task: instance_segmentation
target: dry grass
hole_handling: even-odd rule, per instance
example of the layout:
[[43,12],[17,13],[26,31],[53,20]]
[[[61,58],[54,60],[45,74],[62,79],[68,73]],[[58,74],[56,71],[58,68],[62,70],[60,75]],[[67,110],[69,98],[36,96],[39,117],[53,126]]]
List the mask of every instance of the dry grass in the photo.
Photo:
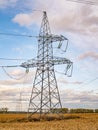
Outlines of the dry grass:
[[51,116],[48,116],[48,120],[49,119],[52,121],[46,121],[47,119],[46,117],[42,118],[42,120],[40,121],[34,121],[35,118],[38,119],[38,116],[36,115],[32,118],[31,122],[26,120],[26,118],[25,120],[26,114],[0,114],[0,130],[98,130],[98,114],[66,114],[64,115],[64,119],[62,120],[56,116],[55,115],[55,119],[54,121],[54,116],[52,116],[52,120],[51,120]]

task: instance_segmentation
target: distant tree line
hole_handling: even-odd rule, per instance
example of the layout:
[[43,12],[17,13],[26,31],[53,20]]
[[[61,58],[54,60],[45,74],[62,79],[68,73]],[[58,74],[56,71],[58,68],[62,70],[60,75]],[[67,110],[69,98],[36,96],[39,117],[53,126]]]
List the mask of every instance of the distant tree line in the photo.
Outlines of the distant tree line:
[[[98,109],[84,109],[84,108],[77,108],[77,109],[68,109],[68,108],[55,108],[50,110],[51,113],[62,113],[65,114],[65,113],[98,113]],[[7,107],[0,108],[0,113],[25,113],[23,111],[22,112],[16,112],[16,111],[8,111],[8,108]],[[26,113],[26,112],[25,112]]]
[[61,108],[57,108],[55,109],[51,109],[51,112],[54,113],[64,113],[62,114],[67,113],[98,113],[98,109],[89,109],[79,108],[75,109]]

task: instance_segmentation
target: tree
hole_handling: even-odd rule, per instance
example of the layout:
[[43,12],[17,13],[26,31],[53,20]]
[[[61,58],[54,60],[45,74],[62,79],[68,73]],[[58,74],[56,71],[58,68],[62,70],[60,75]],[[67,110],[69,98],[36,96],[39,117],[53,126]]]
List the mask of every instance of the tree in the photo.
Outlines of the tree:
[[95,113],[98,113],[98,109],[95,109]]
[[7,113],[8,112],[8,108],[6,107],[4,107],[0,109],[0,112],[3,113]]

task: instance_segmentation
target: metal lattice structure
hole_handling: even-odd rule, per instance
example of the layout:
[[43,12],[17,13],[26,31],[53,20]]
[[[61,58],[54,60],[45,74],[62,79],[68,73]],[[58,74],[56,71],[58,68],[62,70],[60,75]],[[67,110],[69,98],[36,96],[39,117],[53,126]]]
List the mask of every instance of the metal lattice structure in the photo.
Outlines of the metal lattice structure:
[[50,28],[46,12],[44,10],[43,15],[43,17],[41,26],[39,35],[38,44],[38,51],[37,60],[33,60],[23,63],[22,63],[21,67],[29,68],[36,67],[37,67],[36,73],[33,85],[33,87],[30,100],[28,111],[32,113],[31,116],[33,113],[37,113],[37,112],[41,114],[46,112],[51,113],[53,109],[58,108],[62,108],[62,106],[60,98],[59,92],[55,75],[54,69],[54,65],[67,64],[67,71],[72,66],[72,62],[69,60],[65,58],[54,57],[53,54],[53,48],[52,46],[53,42],[57,42],[57,41],[61,42],[68,39],[63,36],[60,36],[51,34]]
[[[58,88],[55,74],[54,67],[56,65],[60,65],[65,64],[66,66],[65,76],[66,75],[71,76],[72,72],[72,68],[73,64],[69,59],[60,57],[57,57],[53,55],[53,43],[55,42],[59,42],[59,44],[58,48],[60,49],[63,41],[67,41],[66,48],[67,48],[68,43],[68,39],[65,37],[61,35],[53,35],[51,32],[48,20],[47,14],[44,10],[43,15],[43,17],[41,26],[39,36],[37,36],[38,40],[38,52],[37,59],[32,59],[25,62],[20,65],[8,66],[1,66],[6,74],[10,77],[13,78],[5,71],[4,67],[21,67],[26,68],[27,73],[29,69],[30,68],[37,67],[37,68],[34,81],[29,104],[28,113],[30,113],[30,117],[35,113],[39,113],[40,115],[44,113],[52,113],[54,109],[58,110],[58,108],[62,108],[62,106],[61,102]],[[70,75],[68,75],[68,72],[70,72]],[[19,35],[14,35],[17,36],[21,36]]]

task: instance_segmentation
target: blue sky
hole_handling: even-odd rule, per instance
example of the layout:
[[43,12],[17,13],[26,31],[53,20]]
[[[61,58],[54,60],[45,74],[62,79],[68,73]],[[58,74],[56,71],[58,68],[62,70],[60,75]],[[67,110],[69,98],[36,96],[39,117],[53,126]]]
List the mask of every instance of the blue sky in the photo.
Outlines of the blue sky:
[[[42,18],[42,11],[45,10],[47,11],[49,21],[51,28],[51,32],[54,34],[61,34],[69,39],[69,45],[66,53],[62,52],[62,50],[58,50],[57,47],[58,44],[54,44],[54,54],[61,57],[65,57],[73,61],[74,65],[73,74],[71,78],[65,76],[58,73],[56,75],[61,96],[62,103],[64,107],[75,108],[75,107],[94,108],[98,108],[98,79],[97,81],[98,73],[98,67],[97,69],[98,61],[98,6],[83,4],[73,2],[69,2],[65,0],[60,1],[58,0],[42,0],[44,1],[38,0],[20,0],[22,1],[16,0],[0,0],[0,33],[10,33],[26,35],[31,35],[35,36],[39,34],[39,31]],[[17,81],[8,77],[1,68],[0,71],[1,75],[0,76],[0,107],[6,106],[10,107],[13,103],[13,108],[9,108],[15,110],[18,103],[13,100],[19,98],[20,92],[22,93],[22,100],[29,99],[29,95],[26,97],[25,92],[30,93],[32,88],[32,82],[34,78],[35,70],[37,69],[30,69],[30,72],[23,78]],[[0,35],[0,58],[28,59],[35,58],[37,54],[37,47],[38,43],[36,38],[20,37],[6,36]],[[6,71],[14,77],[19,78],[26,74],[24,68],[6,68]],[[13,65],[20,64],[27,60],[19,61],[6,61],[0,60],[0,65]],[[64,69],[64,65],[61,67],[55,67],[56,71],[63,72],[65,68]],[[25,110],[27,109],[28,102],[22,104]],[[5,104],[6,101],[6,105]]]

